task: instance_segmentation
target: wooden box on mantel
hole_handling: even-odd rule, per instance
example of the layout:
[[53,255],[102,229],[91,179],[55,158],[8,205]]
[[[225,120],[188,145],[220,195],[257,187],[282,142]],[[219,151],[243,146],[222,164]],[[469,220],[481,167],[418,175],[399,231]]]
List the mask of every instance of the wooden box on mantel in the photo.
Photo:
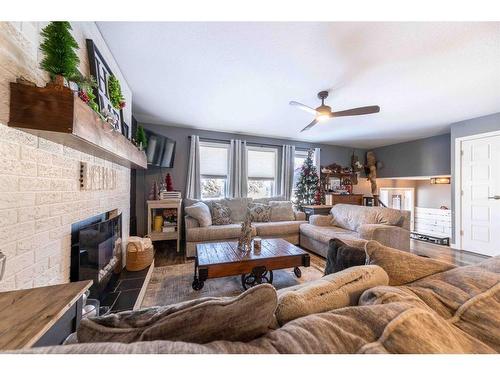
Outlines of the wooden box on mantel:
[[50,84],[43,88],[17,83],[11,83],[10,108],[10,117],[8,125],[78,150],[116,163],[126,167],[147,169],[147,161],[145,153],[139,150],[124,136],[120,133],[111,129],[91,108],[78,97],[69,88]]

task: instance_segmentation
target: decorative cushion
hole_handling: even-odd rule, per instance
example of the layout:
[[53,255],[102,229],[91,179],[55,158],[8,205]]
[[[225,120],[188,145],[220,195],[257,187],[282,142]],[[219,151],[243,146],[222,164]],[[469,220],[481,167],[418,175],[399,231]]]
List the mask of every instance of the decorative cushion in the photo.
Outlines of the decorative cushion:
[[339,239],[335,238],[329,241],[329,248],[327,256],[325,271],[325,275],[341,271],[349,267],[365,265],[366,260],[366,255],[364,247],[365,247],[366,241],[362,240],[355,240],[343,242]]
[[220,202],[230,208],[231,214],[231,219],[232,223],[236,223],[241,222],[245,219],[247,212],[249,204],[252,203],[252,198],[226,198]]
[[456,267],[454,265],[434,259],[421,257],[412,253],[395,249],[382,245],[376,241],[367,241],[365,248],[367,259],[366,264],[377,265],[383,268],[389,276],[389,285],[401,285],[409,283],[437,273],[449,270]]
[[198,202],[190,206],[185,207],[186,214],[196,219],[199,223],[201,227],[206,227],[212,225],[212,219],[209,207],[205,203],[201,202]]
[[249,210],[251,217],[251,221],[254,222],[269,222],[271,218],[271,207],[272,206],[264,204],[252,203],[249,206]]
[[291,221],[295,220],[294,210],[293,209],[293,205],[291,201],[270,201],[269,204],[271,207],[271,221],[275,222],[276,221]]
[[211,214],[212,218],[212,225],[225,225],[230,224],[232,223],[231,218],[231,210],[226,206],[222,204],[215,202],[213,202],[210,207]]
[[252,288],[236,297],[206,297],[173,305],[156,307],[134,311],[128,311],[95,318],[83,319],[77,331],[77,335],[79,343],[92,342],[115,342],[130,343],[140,341],[149,341],[160,340],[181,341],[193,343],[205,343],[218,340],[237,341],[248,341],[266,333],[274,320],[274,312],[276,308],[277,298],[275,289],[270,284],[263,284]]
[[357,304],[360,295],[367,289],[380,285],[387,285],[388,281],[388,277],[382,268],[375,266],[357,266],[324,277],[320,279],[289,288],[281,289],[278,293],[278,305],[275,315],[280,325],[303,316],[333,310],[339,308]]

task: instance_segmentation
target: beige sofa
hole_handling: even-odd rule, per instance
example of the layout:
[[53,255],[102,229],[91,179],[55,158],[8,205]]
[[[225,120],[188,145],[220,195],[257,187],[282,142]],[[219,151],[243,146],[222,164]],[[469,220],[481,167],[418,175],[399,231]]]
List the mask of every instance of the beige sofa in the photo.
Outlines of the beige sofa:
[[[169,306],[126,312],[82,323],[77,334],[88,343],[30,349],[17,352],[32,353],[264,353],[270,354],[305,353],[496,353],[500,352],[500,257],[492,258],[480,264],[456,268],[452,265],[392,249],[382,247],[373,240],[366,249],[371,265],[351,268],[293,288],[282,289],[276,294],[269,285],[257,286],[234,298],[204,298]],[[251,304],[258,305],[259,318],[248,320],[247,315]],[[265,329],[272,317],[274,310],[279,325]],[[400,273],[399,264],[404,264],[408,272]],[[215,318],[201,321],[198,316],[211,316]],[[185,321],[194,321],[194,326],[186,328]]]
[[[256,199],[248,198],[236,198],[208,201],[205,203],[218,202],[228,206],[231,210],[231,215],[232,223],[224,225],[211,225],[203,228],[196,219],[188,215],[185,216],[186,254],[187,258],[196,256],[196,244],[228,240],[237,241],[241,231],[241,224],[246,214],[249,203],[262,203],[266,204],[272,201],[284,201],[283,197],[276,197]],[[253,231],[253,235],[265,238],[282,238],[293,244],[299,245],[299,239],[300,225],[307,223],[304,212],[293,211],[293,220],[282,221],[258,222],[252,223]],[[186,206],[189,206],[197,202],[197,200],[186,200]]]
[[330,240],[334,238],[343,239],[356,239],[375,240],[384,245],[403,250],[409,250],[410,244],[410,212],[380,207],[372,207],[343,204],[338,204],[332,207],[329,215],[311,215],[308,223],[300,225],[300,246],[325,257],[327,253]]

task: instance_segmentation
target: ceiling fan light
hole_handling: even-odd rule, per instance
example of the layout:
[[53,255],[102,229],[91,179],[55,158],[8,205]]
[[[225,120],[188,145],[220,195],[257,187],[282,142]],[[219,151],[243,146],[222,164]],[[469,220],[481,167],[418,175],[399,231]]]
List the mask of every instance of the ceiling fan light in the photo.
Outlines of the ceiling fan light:
[[316,118],[317,121],[319,122],[323,122],[329,119],[330,117],[330,115],[328,114],[319,114]]

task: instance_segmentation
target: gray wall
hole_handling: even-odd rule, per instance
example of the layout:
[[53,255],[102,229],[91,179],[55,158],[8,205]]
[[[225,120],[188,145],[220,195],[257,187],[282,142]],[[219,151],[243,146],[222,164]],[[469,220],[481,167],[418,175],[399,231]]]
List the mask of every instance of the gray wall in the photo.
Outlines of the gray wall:
[[450,166],[450,133],[426,138],[377,148],[373,150],[378,161],[382,162],[382,166],[377,172],[377,177],[386,178],[427,176],[444,175],[449,175],[451,171]]
[[451,184],[435,185],[431,184],[429,180],[417,180],[415,188],[416,188],[416,207],[433,208],[440,208],[441,206],[445,206],[451,209]]
[[138,170],[136,178],[136,202],[137,224],[138,234],[143,235],[146,228],[145,218],[146,214],[145,202],[150,188],[155,179],[159,179],[163,175],[170,173],[173,179],[174,189],[182,191],[183,197],[185,197],[185,186],[186,182],[190,142],[189,135],[198,135],[203,138],[223,140],[240,139],[252,143],[280,146],[287,144],[292,144],[300,148],[321,147],[321,165],[336,163],[346,166],[350,165],[352,152],[354,151],[362,161],[363,160],[365,151],[353,148],[321,144],[317,144],[272,138],[252,136],[195,129],[163,125],[141,124],[147,129],[159,134],[166,136],[176,141],[176,150],[175,155],[174,168],[167,168],[149,167],[146,171]]
[[[452,185],[451,194],[451,202],[453,219],[452,226],[452,238],[455,239],[455,178],[455,170],[454,166],[455,156],[455,142],[457,138],[495,131],[500,131],[500,113],[496,113],[489,115],[467,120],[451,124],[451,151],[450,153],[452,162],[451,165]],[[452,242],[455,243],[454,239]]]

